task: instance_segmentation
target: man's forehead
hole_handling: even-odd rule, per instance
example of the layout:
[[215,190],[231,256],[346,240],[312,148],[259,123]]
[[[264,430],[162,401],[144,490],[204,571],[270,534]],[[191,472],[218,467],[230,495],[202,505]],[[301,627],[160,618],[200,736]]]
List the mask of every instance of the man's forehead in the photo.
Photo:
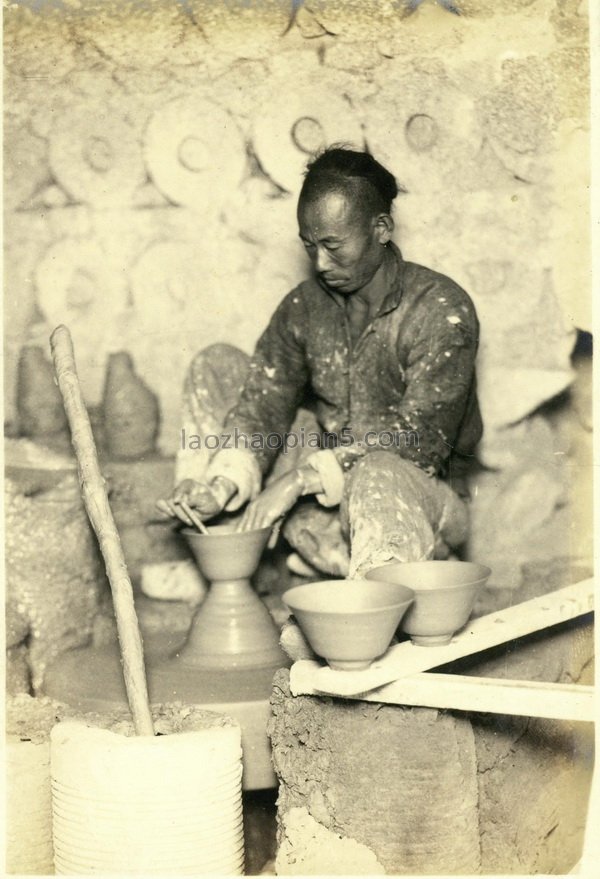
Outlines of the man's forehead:
[[301,201],[298,211],[299,222],[301,227],[309,227],[311,231],[321,236],[329,234],[340,234],[355,227],[362,218],[359,200],[344,192],[331,190],[318,195],[306,202]]

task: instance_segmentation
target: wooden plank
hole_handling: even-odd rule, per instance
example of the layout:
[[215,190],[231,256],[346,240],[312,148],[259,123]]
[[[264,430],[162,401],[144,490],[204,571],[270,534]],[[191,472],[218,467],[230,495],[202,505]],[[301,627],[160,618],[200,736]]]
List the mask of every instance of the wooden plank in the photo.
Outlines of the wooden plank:
[[500,679],[447,674],[421,673],[406,677],[368,692],[347,697],[352,699],[408,706],[416,706],[566,720],[592,722],[595,718],[594,688],[590,686]]
[[473,620],[445,646],[425,647],[406,642],[392,646],[383,657],[364,670],[351,672],[332,669],[320,662],[309,660],[297,661],[291,668],[290,683],[292,694],[320,693],[345,697],[365,693],[396,680],[438,667],[446,663],[546,628],[590,612],[594,607],[594,579],[590,578],[583,581],[505,609]]

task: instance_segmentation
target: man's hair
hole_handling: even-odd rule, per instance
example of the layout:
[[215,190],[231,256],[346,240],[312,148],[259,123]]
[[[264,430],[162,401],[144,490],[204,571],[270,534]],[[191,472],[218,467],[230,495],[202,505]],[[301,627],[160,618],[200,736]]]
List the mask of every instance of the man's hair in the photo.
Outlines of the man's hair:
[[393,175],[385,168],[368,152],[361,152],[335,145],[324,149],[313,161],[308,164],[300,195],[300,200],[311,201],[325,192],[335,191],[344,193],[357,200],[363,208],[374,215],[391,212],[392,202],[400,190]]

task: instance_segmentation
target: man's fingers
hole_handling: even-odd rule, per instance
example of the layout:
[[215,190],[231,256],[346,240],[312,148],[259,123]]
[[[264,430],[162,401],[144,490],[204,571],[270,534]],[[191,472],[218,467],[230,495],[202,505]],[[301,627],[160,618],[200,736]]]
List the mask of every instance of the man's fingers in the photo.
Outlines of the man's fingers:
[[174,511],[174,515],[186,524],[193,527],[193,523],[189,516],[181,507],[178,503],[173,504]]
[[186,498],[182,499],[190,506],[196,509],[203,515],[213,515],[220,511],[222,508],[217,502],[215,498],[207,491],[200,491],[191,493]]
[[242,518],[239,524],[238,529],[239,531],[250,530],[252,526],[251,525],[251,516],[249,510],[247,509]]
[[173,517],[176,515],[169,502],[163,499],[161,499],[156,502],[156,507],[164,516],[169,517]]
[[252,530],[259,527],[258,523],[260,520],[260,511],[256,508],[250,505],[246,510],[240,524],[240,530]]
[[[166,500],[162,499],[156,502],[156,507],[162,514],[171,518],[182,518],[179,507],[171,500]],[[184,520],[188,524],[186,519]]]

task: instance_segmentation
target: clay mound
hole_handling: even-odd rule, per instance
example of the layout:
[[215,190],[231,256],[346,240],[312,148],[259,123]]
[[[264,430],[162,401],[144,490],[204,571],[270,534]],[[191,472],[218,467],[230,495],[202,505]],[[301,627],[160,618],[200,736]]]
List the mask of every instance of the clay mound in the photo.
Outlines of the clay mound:
[[[128,709],[122,709],[109,712],[82,712],[65,704],[46,697],[35,698],[25,694],[20,694],[7,700],[6,709],[6,732],[8,737],[17,737],[20,741],[40,744],[49,740],[51,730],[58,723],[65,720],[77,720],[88,726],[100,728],[125,736],[134,736],[134,726]],[[152,711],[155,731],[159,736],[208,729],[237,727],[236,721],[225,715],[180,702],[153,704]]]

